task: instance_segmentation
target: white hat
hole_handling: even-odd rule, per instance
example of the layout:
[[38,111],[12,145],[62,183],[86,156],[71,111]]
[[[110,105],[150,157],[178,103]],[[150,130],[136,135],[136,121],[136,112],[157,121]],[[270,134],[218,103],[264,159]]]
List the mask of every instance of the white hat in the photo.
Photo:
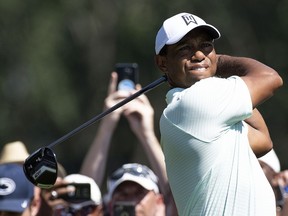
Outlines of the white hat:
[[280,172],[281,169],[280,162],[274,150],[272,148],[272,150],[263,156],[257,159],[262,161],[271,167],[275,172]]
[[20,141],[16,141],[14,142],[8,143],[4,145],[3,149],[1,150],[0,157],[0,163],[8,163],[19,162],[23,163],[25,160],[29,155],[29,154],[25,145]]
[[101,199],[102,199],[100,190],[98,186],[95,181],[91,178],[87,176],[79,174],[69,174],[71,175],[67,175],[64,179],[66,182],[73,183],[89,183],[91,188],[91,192],[90,197],[91,195],[91,200],[97,205],[101,204]]
[[140,185],[144,188],[148,190],[152,190],[156,193],[159,193],[158,183],[158,179],[156,175],[147,166],[135,163],[130,163],[132,164],[125,164],[121,167],[112,173],[112,174],[108,180],[107,184],[108,188],[108,195],[111,199],[113,193],[118,186],[125,181],[131,181],[136,183]]
[[180,13],[178,14],[173,16],[169,18],[164,21],[162,26],[158,32],[156,38],[155,46],[155,50],[156,54],[160,54],[159,53],[163,47],[167,44],[168,45],[174,44],[178,42],[189,32],[193,29],[200,27],[206,29],[210,33],[213,38],[213,39],[217,39],[221,36],[219,31],[213,26],[209,24],[208,24],[202,19],[195,15],[188,13]]

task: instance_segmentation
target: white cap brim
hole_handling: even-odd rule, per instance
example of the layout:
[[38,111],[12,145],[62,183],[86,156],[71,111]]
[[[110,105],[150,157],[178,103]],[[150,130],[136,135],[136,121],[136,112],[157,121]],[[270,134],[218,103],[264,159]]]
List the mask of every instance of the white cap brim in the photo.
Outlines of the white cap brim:
[[122,183],[127,181],[131,181],[136,183],[140,185],[144,188],[148,190],[152,190],[156,193],[159,193],[159,189],[156,183],[149,179],[142,176],[138,176],[132,175],[129,173],[124,173],[122,177],[119,179],[115,181],[111,184],[109,186],[109,191],[108,193],[110,198],[111,198],[116,188]]

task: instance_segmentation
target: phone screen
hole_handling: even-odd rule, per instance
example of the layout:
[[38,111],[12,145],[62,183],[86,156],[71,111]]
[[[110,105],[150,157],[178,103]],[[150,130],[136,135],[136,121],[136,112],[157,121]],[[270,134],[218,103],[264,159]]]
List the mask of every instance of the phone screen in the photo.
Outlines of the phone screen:
[[133,202],[115,202],[113,206],[113,215],[116,216],[135,216],[135,203]]
[[91,187],[89,183],[72,183],[62,186],[65,187],[71,187],[71,188],[73,191],[60,195],[59,198],[61,198],[67,201],[86,201],[91,199]]
[[115,65],[115,69],[118,75],[117,90],[128,90],[135,89],[135,85],[138,83],[139,69],[138,64],[136,63],[118,63]]

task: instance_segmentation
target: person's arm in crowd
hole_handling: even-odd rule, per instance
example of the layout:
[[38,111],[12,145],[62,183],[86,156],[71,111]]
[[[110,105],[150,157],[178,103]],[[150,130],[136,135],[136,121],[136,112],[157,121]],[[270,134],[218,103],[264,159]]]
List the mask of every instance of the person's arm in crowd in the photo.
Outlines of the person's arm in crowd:
[[[38,194],[41,204],[41,206],[37,215],[37,216],[41,216],[45,215],[50,216],[54,215],[54,211],[57,206],[67,206],[68,204],[67,202],[60,198],[55,196],[57,193],[57,196],[70,192],[65,187],[61,188],[58,186],[63,185],[63,179],[59,177],[58,177],[54,186],[48,189],[44,189],[38,188]],[[55,193],[53,198],[53,193],[52,191],[57,192]]]
[[[108,154],[109,149],[111,142],[112,137],[118,122],[123,111],[123,106],[122,106],[109,114],[102,119],[99,125],[97,133],[94,140],[89,149],[83,161],[80,172],[85,175],[89,176],[95,180],[98,185],[102,185],[105,173]],[[108,90],[108,95],[104,102],[104,111],[110,108],[130,95],[131,93],[123,91],[116,91],[117,79],[117,73],[112,73]]]
[[[140,95],[140,96],[129,102],[102,119],[96,136],[82,164],[81,173],[92,177],[98,185],[101,185],[104,177],[108,153],[112,137],[121,115],[124,115],[128,121],[131,129],[138,139],[144,150],[152,169],[159,178],[159,187],[166,201],[170,204],[171,211],[175,211],[176,209],[168,181],[164,159],[164,156],[159,142],[155,134],[154,127],[154,111],[148,99],[145,95]],[[109,87],[108,96],[105,101],[105,109],[108,109],[125,98],[134,93],[135,92],[121,91],[116,91],[117,81],[117,73],[112,73]],[[136,85],[136,91],[140,89],[140,85]]]
[[[125,106],[123,114],[127,119],[129,123],[130,127],[132,131],[136,136],[140,142],[147,156],[150,163],[151,167],[156,174],[159,178],[161,190],[164,192],[167,190],[168,178],[167,180],[166,170],[163,153],[159,142],[155,134],[154,127],[154,110],[151,105],[148,99],[145,95],[142,95],[130,102],[129,101],[129,105]],[[140,85],[136,85],[138,90],[141,88]]]
[[284,193],[282,195],[283,197],[283,202],[282,206],[278,206],[277,209],[277,216],[287,216],[288,214],[288,193],[287,189],[288,185],[288,170],[284,170],[282,171],[281,171],[275,175],[272,181],[272,185],[275,187],[279,187],[283,189],[280,190]]
[[[141,95],[133,100],[114,111],[101,120],[96,136],[87,154],[84,159],[81,169],[81,173],[92,177],[100,186],[101,184],[105,173],[107,157],[112,137],[121,115],[122,114],[126,117],[129,122],[131,130],[133,131],[139,140],[143,147],[150,163],[151,163],[152,168],[159,178],[160,182],[160,187],[165,190],[168,183],[163,153],[160,145],[154,131],[154,111],[148,99],[145,95]],[[105,100],[105,109],[109,109],[116,104],[133,93],[134,92],[122,91],[116,91],[117,79],[117,73],[112,73],[108,92],[108,96]],[[137,86],[137,91],[141,88],[138,84]]]
[[[148,99],[145,95],[142,95],[132,101],[128,105],[124,107],[123,115],[127,118],[131,129],[136,136],[140,142],[147,156],[150,163],[152,169],[159,178],[159,186],[164,198],[166,206],[167,213],[174,216],[178,215],[172,192],[169,185],[167,176],[165,163],[164,156],[161,146],[155,134],[154,125],[154,110],[151,105]],[[137,88],[138,90],[142,87],[137,84]]]

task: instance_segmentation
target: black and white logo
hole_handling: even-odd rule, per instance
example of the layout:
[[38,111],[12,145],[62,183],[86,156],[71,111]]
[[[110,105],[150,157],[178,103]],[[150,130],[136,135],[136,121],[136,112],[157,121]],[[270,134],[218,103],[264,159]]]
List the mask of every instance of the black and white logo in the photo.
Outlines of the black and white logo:
[[16,187],[16,185],[14,181],[12,179],[8,178],[0,178],[0,195],[4,196],[7,195],[8,195],[14,192]]
[[195,19],[192,14],[185,14],[187,15],[183,15],[182,17],[186,24],[186,25],[190,25],[188,24],[193,23],[197,25],[198,24],[196,20]]

